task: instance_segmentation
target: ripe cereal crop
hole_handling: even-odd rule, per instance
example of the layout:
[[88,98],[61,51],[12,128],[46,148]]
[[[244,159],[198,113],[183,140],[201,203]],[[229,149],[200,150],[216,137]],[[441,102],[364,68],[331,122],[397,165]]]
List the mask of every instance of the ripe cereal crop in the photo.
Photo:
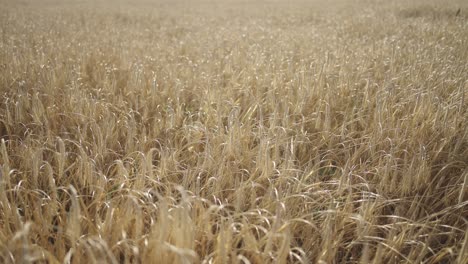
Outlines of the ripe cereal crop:
[[172,0],[42,0],[0,0],[0,263],[255,263],[363,263],[468,263],[468,2],[460,0],[443,1],[323,0]]

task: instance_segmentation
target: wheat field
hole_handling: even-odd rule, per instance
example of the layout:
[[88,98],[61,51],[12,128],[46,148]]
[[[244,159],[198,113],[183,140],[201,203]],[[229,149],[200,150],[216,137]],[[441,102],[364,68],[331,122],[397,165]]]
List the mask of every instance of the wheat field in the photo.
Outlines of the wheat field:
[[301,0],[252,1],[242,0],[125,0],[42,0],[0,0],[0,263],[421,263],[468,263],[468,1],[459,0],[443,1]]

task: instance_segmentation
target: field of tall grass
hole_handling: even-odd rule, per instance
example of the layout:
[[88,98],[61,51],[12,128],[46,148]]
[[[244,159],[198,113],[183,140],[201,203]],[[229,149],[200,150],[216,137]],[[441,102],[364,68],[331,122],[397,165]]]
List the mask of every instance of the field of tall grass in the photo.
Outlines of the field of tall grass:
[[83,0],[0,0],[0,263],[380,263],[468,263],[468,1],[459,0],[446,1],[298,0],[283,1],[211,0],[139,1]]

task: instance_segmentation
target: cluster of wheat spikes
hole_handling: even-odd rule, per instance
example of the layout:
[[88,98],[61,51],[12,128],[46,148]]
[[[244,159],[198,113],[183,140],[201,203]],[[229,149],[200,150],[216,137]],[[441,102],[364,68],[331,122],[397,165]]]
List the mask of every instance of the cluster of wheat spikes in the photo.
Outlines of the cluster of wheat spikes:
[[0,263],[468,263],[468,224],[468,10],[466,1],[435,2],[377,1],[147,1],[24,1],[0,0]]

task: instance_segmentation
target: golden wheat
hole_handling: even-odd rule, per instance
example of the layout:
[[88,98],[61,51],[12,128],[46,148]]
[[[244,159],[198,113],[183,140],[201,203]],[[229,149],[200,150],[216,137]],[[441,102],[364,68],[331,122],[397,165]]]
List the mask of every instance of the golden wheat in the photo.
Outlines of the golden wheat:
[[142,1],[60,1],[0,1],[0,263],[461,263],[468,262],[468,100],[468,6],[466,1],[291,1]]

